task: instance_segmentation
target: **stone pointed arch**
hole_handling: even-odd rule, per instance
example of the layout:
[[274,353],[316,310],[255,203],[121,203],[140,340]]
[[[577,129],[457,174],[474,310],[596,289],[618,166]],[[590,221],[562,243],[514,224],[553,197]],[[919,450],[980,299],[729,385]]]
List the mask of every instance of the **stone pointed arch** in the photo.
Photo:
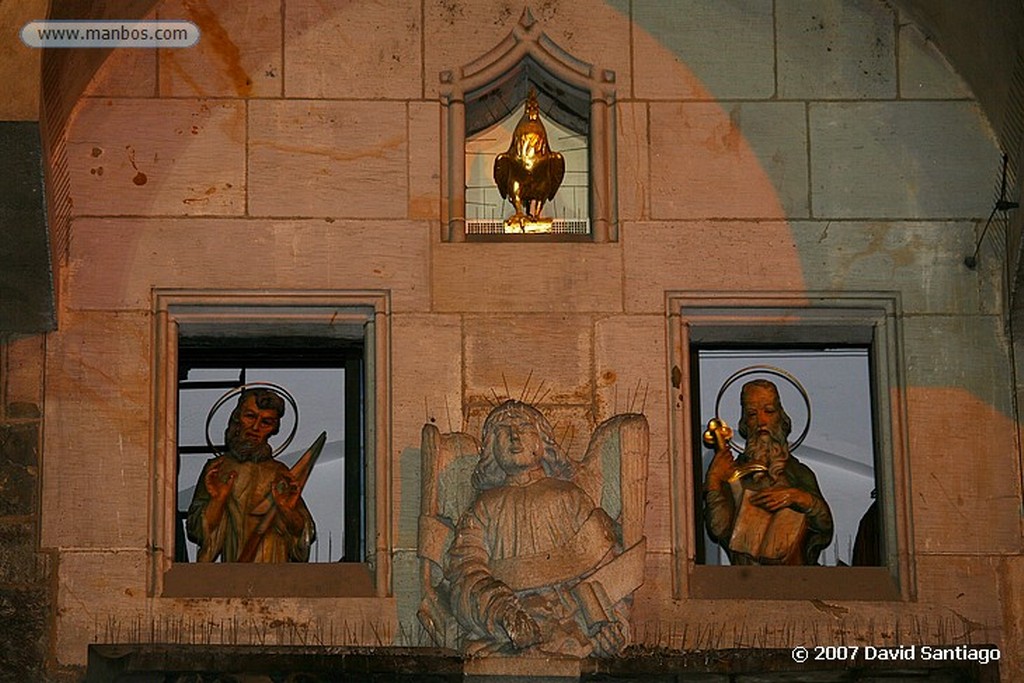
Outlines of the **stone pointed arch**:
[[[616,84],[614,71],[581,60],[566,51],[546,35],[527,7],[511,32],[492,49],[463,66],[440,72],[442,106],[447,123],[444,159],[447,203],[445,240],[455,242],[466,241],[465,157],[467,136],[507,114],[524,99],[527,83],[536,85],[543,110],[562,125],[589,137],[591,238],[597,243],[617,240],[617,212],[613,171],[615,167],[615,143],[614,109]],[[519,95],[504,102],[497,110],[479,105],[495,92]]]

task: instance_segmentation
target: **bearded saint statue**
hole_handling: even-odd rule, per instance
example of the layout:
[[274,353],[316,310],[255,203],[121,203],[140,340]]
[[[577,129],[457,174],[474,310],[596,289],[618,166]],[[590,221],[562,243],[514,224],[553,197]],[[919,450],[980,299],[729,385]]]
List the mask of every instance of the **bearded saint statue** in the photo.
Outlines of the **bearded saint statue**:
[[725,549],[732,565],[816,565],[821,552],[832,541],[833,523],[830,508],[822,495],[813,471],[792,456],[787,441],[792,425],[782,406],[777,386],[766,380],[755,380],[745,384],[741,391],[741,413],[738,432],[746,441],[744,452],[734,459],[727,439],[719,440],[704,482],[704,516],[707,530],[711,538]]
[[285,408],[284,400],[270,389],[247,389],[242,392],[229,420],[225,434],[226,452],[206,462],[189,508],[187,526],[189,538],[199,546],[197,561],[252,562],[307,562],[315,535],[315,523],[301,495],[301,484],[286,465],[275,459],[268,439],[278,432]]

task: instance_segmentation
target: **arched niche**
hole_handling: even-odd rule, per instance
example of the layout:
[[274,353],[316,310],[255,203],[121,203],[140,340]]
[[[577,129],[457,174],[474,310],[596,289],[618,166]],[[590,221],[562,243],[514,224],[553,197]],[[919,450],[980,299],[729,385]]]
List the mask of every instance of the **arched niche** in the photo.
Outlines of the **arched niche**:
[[[615,167],[614,130],[615,73],[573,57],[546,36],[527,8],[510,34],[490,51],[465,66],[440,73],[442,105],[447,124],[443,163],[447,202],[445,240],[455,242],[466,241],[466,166],[467,140],[520,110],[530,87],[536,88],[542,115],[567,130],[583,136],[587,147],[587,193],[590,229],[583,239],[604,242],[618,239],[613,171]],[[571,239],[565,235],[553,239]]]

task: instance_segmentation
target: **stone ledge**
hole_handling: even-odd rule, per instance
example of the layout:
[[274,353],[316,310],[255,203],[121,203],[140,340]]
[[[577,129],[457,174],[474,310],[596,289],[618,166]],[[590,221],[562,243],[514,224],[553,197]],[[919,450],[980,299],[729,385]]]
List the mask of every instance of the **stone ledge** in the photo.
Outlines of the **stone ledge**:
[[115,645],[90,645],[85,683],[120,681],[153,681],[176,680],[167,675],[198,676],[225,674],[243,675],[246,681],[270,681],[289,674],[295,674],[294,680],[311,681],[366,681],[389,680],[441,682],[462,680],[462,657],[450,650],[400,647],[376,648],[150,644],[119,644]]
[[[467,660],[451,649],[400,647],[364,648],[337,647],[139,644],[90,645],[86,681],[175,681],[167,676],[243,675],[246,681],[300,680],[313,682],[346,681],[489,681],[502,682],[547,680],[614,681],[701,681],[707,683],[823,683],[913,679],[922,683],[957,680],[993,683],[999,682],[999,662],[913,660],[907,661],[827,661],[795,662],[791,649],[737,649],[684,652],[646,648],[632,648],[621,658],[572,661],[569,667],[561,660],[510,658]],[[531,670],[517,665],[531,663]]]

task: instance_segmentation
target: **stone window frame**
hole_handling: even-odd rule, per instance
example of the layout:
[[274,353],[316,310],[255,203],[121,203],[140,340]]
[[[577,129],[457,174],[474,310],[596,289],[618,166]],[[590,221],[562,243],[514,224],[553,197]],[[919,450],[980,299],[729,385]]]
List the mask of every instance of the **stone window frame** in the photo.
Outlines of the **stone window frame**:
[[[392,486],[390,410],[390,297],[387,291],[363,290],[275,291],[154,289],[152,296],[153,332],[152,374],[153,378],[150,553],[148,592],[152,597],[392,597]],[[271,566],[242,563],[174,563],[177,431],[177,344],[181,332],[229,333],[277,329],[319,336],[335,336],[343,328],[363,330],[365,374],[364,413],[364,442],[367,477],[365,491],[366,561],[362,563],[289,563]]]
[[527,9],[505,39],[485,54],[463,66],[440,72],[440,96],[442,108],[442,198],[443,242],[466,242],[466,177],[465,168],[467,127],[466,106],[530,62],[570,90],[589,93],[590,235],[487,235],[488,241],[589,241],[601,243],[618,240],[617,197],[615,182],[616,155],[615,114],[614,106],[616,95],[615,72],[577,59],[550,39]]
[[[666,306],[671,399],[669,436],[673,557],[673,594],[675,598],[724,599],[795,599],[912,600],[917,593],[914,572],[907,422],[905,366],[901,331],[902,307],[898,292],[772,292],[756,293],[667,291]],[[805,342],[859,344],[868,346],[876,443],[876,479],[883,530],[884,567],[741,567],[700,565],[696,560],[696,504],[702,482],[695,480],[693,460],[700,429],[693,422],[691,407],[691,345],[726,342],[777,347]]]

